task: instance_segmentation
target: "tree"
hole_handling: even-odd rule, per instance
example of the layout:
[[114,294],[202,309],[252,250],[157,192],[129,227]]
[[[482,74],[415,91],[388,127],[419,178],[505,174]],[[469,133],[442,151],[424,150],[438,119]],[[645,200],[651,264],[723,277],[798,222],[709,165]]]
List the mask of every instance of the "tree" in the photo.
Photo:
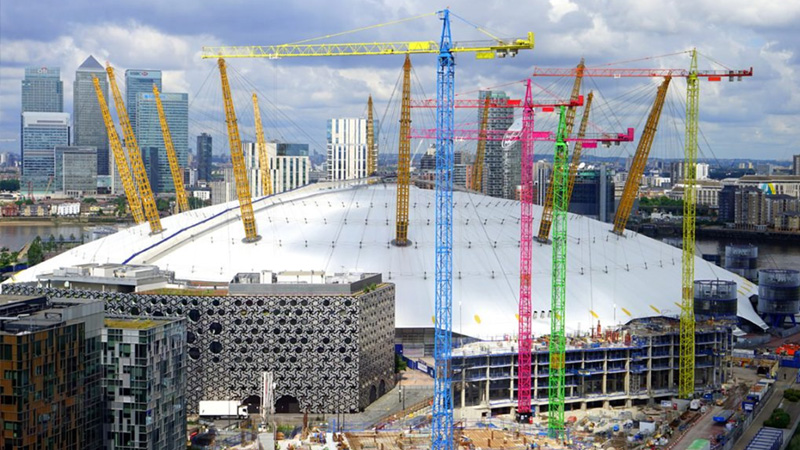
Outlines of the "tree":
[[163,198],[157,198],[156,201],[157,210],[162,212],[169,211],[170,206],[170,202],[167,200]]
[[9,179],[7,180],[0,180],[0,191],[9,191],[14,192],[20,190],[20,179]]
[[27,255],[28,265],[31,266],[38,264],[44,260],[44,256],[41,241],[41,239],[37,236],[31,244],[28,250]]
[[46,242],[45,249],[48,251],[53,251],[56,247],[56,240],[53,234],[51,234],[48,239],[47,244]]
[[115,206],[115,212],[117,216],[122,217],[127,214],[127,199],[123,196],[119,196],[114,200]]
[[201,208],[205,205],[204,204],[203,200],[197,197],[191,196],[192,197],[188,197],[188,202],[190,210],[191,209],[196,209]]
[[74,234],[75,233],[71,233],[69,237],[70,242],[75,242],[77,240]]

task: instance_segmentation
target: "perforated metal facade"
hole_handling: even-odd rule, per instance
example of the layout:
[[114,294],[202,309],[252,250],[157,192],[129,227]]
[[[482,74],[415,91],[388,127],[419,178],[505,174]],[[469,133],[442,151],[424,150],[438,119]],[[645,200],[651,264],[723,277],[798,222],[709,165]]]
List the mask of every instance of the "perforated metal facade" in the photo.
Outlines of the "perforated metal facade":
[[394,284],[382,283],[372,289],[362,290],[349,295],[278,295],[230,296],[152,295],[46,289],[20,284],[3,285],[3,293],[42,293],[55,297],[90,297],[104,300],[107,313],[136,316],[141,315],[186,317],[188,353],[186,398],[188,413],[197,413],[199,400],[242,400],[260,393],[261,371],[272,371],[276,382],[274,398],[278,401],[284,396],[292,396],[299,401],[299,410],[314,413],[331,413],[361,410],[394,386]]

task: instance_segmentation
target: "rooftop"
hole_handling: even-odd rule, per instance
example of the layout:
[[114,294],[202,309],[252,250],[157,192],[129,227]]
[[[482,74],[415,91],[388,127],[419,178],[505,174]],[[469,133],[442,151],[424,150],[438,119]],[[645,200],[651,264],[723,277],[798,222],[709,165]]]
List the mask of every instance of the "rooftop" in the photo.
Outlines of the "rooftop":
[[106,318],[104,321],[105,327],[111,329],[121,329],[144,330],[158,327],[170,322],[170,320],[165,320],[147,319],[131,317],[130,318],[124,317],[120,317],[118,318]]

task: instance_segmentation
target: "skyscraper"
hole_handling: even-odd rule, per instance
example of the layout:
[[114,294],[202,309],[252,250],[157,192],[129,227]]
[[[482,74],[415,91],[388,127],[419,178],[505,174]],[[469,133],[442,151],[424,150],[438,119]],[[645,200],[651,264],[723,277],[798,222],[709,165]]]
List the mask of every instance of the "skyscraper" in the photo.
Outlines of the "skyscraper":
[[97,169],[99,175],[109,175],[110,171],[109,164],[114,162],[109,159],[109,150],[108,137],[98,100],[93,83],[93,77],[98,77],[104,96],[108,102],[108,83],[106,71],[93,56],[89,56],[77,69],[73,89],[73,117],[74,135],[73,144],[77,146],[94,146],[97,150]]
[[65,146],[69,144],[70,136],[70,127],[69,123],[70,117],[68,113],[43,112],[22,112],[22,190],[25,191],[29,185],[35,192],[44,192],[54,176],[55,146]]
[[63,83],[60,78],[60,69],[56,67],[25,68],[25,77],[22,81],[21,91],[22,97],[22,112],[63,112]]
[[197,137],[197,177],[198,181],[204,181],[208,182],[211,181],[212,161],[212,136],[206,133],[203,133]]
[[[329,180],[346,180],[362,178],[367,176],[366,160],[367,156],[367,134],[366,130],[367,120],[358,118],[341,118],[337,119],[329,119],[327,125],[327,167]],[[378,141],[377,131],[379,124],[375,120],[375,142]]]
[[[137,140],[147,168],[157,168],[158,176],[149,172],[150,179],[156,181],[152,187],[154,192],[175,192],[173,180],[168,161],[154,95],[150,93],[141,92],[137,95],[136,104],[136,118]],[[188,141],[188,93],[171,93],[161,92],[160,96],[179,166],[184,169],[187,165]],[[157,155],[157,161],[150,162],[153,155]],[[154,153],[152,148],[157,149]]]
[[796,176],[800,176],[800,154],[793,156],[793,167],[792,174]]
[[134,133],[138,139],[137,120],[137,97],[139,93],[152,93],[153,84],[155,84],[160,92],[162,91],[162,75],[160,70],[139,70],[129,69],[125,71],[126,95],[126,108]]
[[[504,149],[500,140],[487,140],[485,148],[483,181],[484,188],[483,192],[487,195],[495,197],[504,197]],[[513,116],[511,116],[506,108],[502,108],[490,107],[488,118],[487,130],[501,133],[506,131],[513,123]],[[508,99],[507,93],[500,91],[492,91],[488,90],[479,92],[479,99],[482,100],[488,97],[495,99]],[[482,120],[483,108],[477,108],[478,122]]]
[[96,149],[92,147],[55,146],[55,161],[53,189],[71,196],[80,196],[97,193],[97,164]]

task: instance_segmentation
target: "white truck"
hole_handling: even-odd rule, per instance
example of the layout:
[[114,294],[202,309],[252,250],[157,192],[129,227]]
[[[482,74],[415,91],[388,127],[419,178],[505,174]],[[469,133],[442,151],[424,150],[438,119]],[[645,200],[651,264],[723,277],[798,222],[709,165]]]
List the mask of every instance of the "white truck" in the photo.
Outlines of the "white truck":
[[237,401],[213,400],[199,401],[199,416],[203,418],[246,418],[248,415],[247,406],[241,404]]

